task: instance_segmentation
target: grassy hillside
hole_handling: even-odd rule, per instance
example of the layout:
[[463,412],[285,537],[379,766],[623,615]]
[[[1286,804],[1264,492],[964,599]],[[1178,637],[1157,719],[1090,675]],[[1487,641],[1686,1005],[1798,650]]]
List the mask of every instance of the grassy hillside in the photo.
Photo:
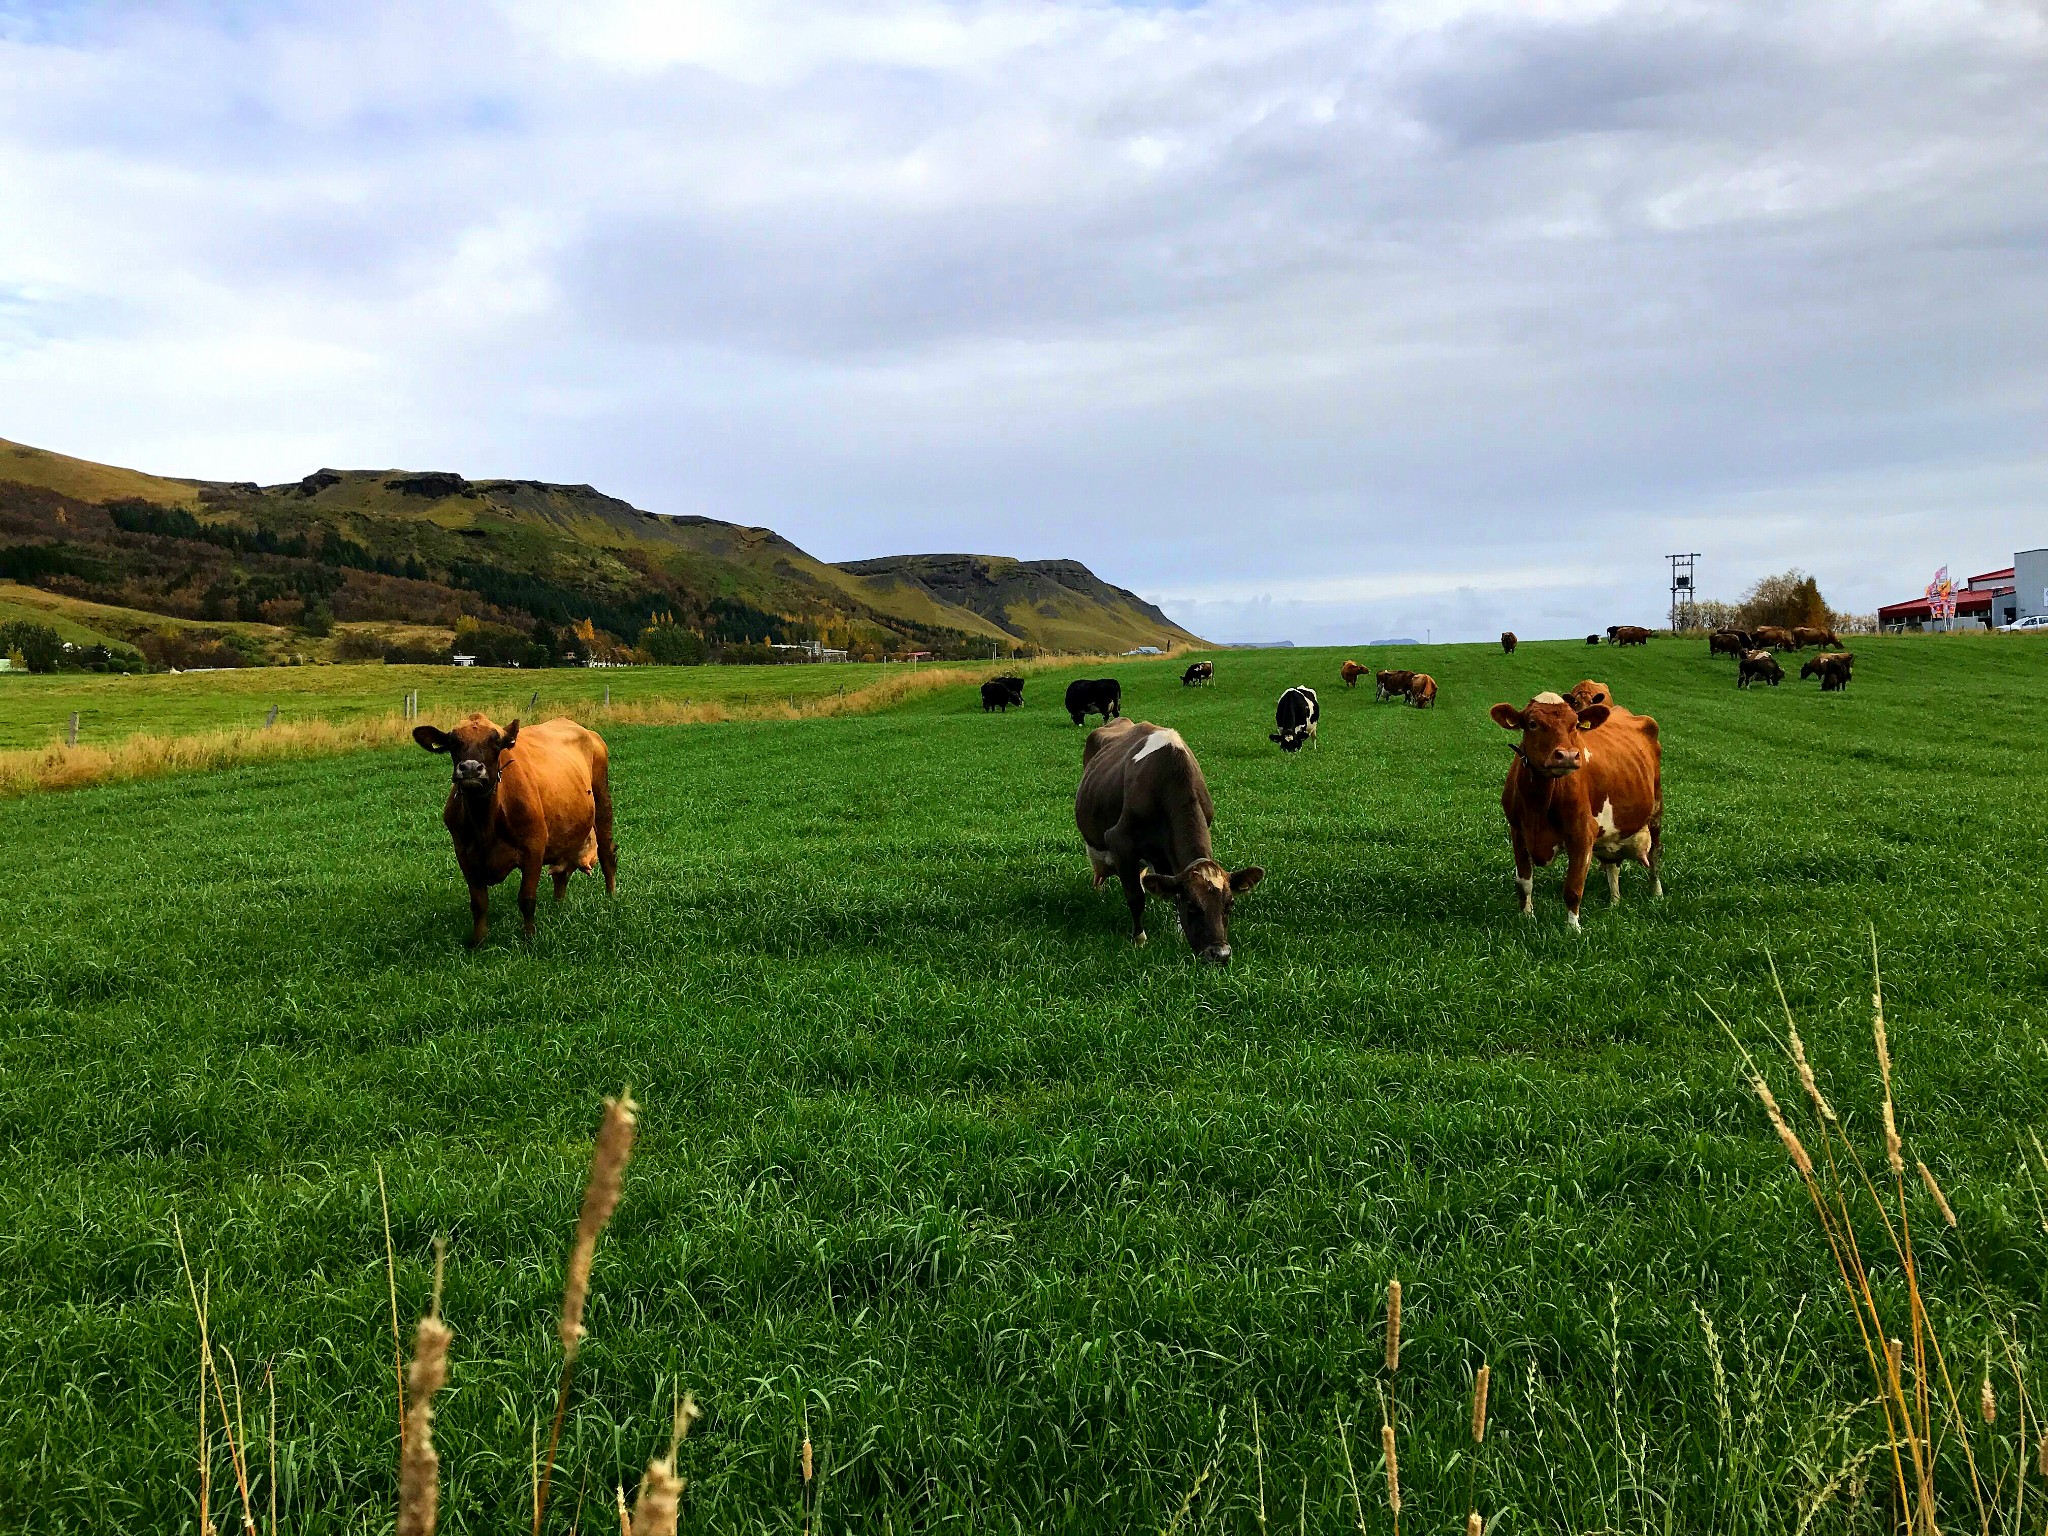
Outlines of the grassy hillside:
[[995,649],[1098,651],[1191,638],[1132,595],[1102,583],[1074,562],[1040,563],[1032,586],[1047,588],[1046,572],[1059,565],[1064,574],[1030,604],[977,602],[921,584],[824,564],[773,532],[700,517],[659,517],[590,487],[525,480],[471,480],[446,472],[322,470],[278,485],[165,480],[0,441],[0,574],[67,596],[188,620],[260,622],[323,637],[334,620],[449,628],[465,620],[509,627],[552,648],[554,632],[581,620],[630,648],[657,614],[711,646],[815,640],[875,657],[913,649],[974,656]]
[[[1341,689],[1331,652],[1223,654],[1213,690],[1181,690],[1169,665],[1120,666],[1129,713],[1180,727],[1208,770],[1223,858],[1269,870],[1239,909],[1229,970],[1195,966],[1158,910],[1146,950],[1125,943],[1116,896],[1091,889],[1070,813],[1082,737],[1052,705],[1059,677],[1034,678],[1022,713],[983,715],[967,687],[878,717],[611,732],[623,865],[617,898],[582,880],[525,946],[502,888],[490,945],[465,952],[466,905],[437,816],[447,766],[410,749],[0,803],[0,831],[35,854],[0,937],[0,1527],[28,1532],[166,1528],[191,1517],[195,1328],[170,1226],[179,1219],[263,1444],[263,1365],[274,1365],[284,1526],[309,1533],[375,1528],[392,1506],[394,1411],[377,1169],[388,1177],[402,1310],[426,1306],[434,1234],[447,1233],[454,1368],[438,1412],[448,1531],[526,1529],[529,1439],[552,1408],[552,1314],[599,1096],[629,1083],[645,1107],[640,1150],[597,1267],[553,1530],[591,1529],[662,1438],[677,1382],[709,1411],[683,1451],[690,1530],[804,1529],[797,1445],[814,1437],[828,1528],[1156,1532],[1200,1485],[1184,1529],[1345,1531],[1388,1528],[1378,1465],[1384,1284],[1403,1280],[1407,1333],[1397,1388],[1406,1530],[1460,1529],[1470,1480],[1499,1531],[1881,1529],[1881,1428],[1831,1260],[1708,1004],[1763,1047],[1780,1014],[1767,954],[1847,1124],[1877,1160],[1867,930],[1881,942],[1906,1156],[1930,1163],[1962,1221],[1952,1234],[1914,1191],[1915,1238],[1966,1402],[1989,1356],[2007,1430],[2018,1400],[1986,1318],[2003,1317],[2041,1399],[2043,1234],[2018,1147],[2044,1116],[2048,828],[2033,806],[2048,750],[2032,722],[2048,651],[2022,643],[1931,638],[1869,643],[1851,691],[1738,690],[1702,646],[1439,648],[1360,657],[1426,665],[1444,691],[1426,714]],[[1557,867],[1538,877],[1536,918],[1518,918],[1497,797],[1509,750],[1484,708],[1592,673],[1664,725],[1669,897],[1653,905],[1632,870],[1618,911],[1593,895],[1582,936],[1563,929]],[[1276,693],[1299,680],[1323,693],[1321,747],[1288,759],[1265,741]],[[1465,1426],[1470,1372],[1492,1365],[1492,1427],[1475,1467]],[[1954,1442],[1941,1451],[1951,1527],[1975,1526]],[[2011,1442],[1982,1440],[1986,1475],[2010,1476]],[[235,1499],[219,1458],[214,1515]]]

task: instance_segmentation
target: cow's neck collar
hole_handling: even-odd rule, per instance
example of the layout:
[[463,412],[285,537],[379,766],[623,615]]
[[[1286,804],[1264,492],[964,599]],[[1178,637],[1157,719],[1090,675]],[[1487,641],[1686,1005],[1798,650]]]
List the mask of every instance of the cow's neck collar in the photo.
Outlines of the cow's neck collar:
[[454,792],[458,820],[465,829],[480,833],[488,830],[496,819],[498,804],[497,786],[493,785],[490,795],[474,795],[458,790]]

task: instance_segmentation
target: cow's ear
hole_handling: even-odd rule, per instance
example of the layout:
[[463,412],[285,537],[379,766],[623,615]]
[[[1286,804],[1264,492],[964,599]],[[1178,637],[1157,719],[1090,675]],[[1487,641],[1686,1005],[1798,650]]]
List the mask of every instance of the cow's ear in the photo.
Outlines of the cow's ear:
[[449,741],[445,733],[429,725],[422,725],[415,728],[412,734],[415,741],[424,749],[431,752],[446,752],[450,750]]
[[1526,720],[1522,713],[1513,706],[1506,703],[1499,703],[1492,707],[1490,714],[1495,723],[1505,730],[1520,730],[1526,728]]
[[1165,875],[1147,868],[1141,875],[1141,888],[1150,894],[1168,898],[1178,897],[1182,889],[1181,877]]
[[1585,731],[1593,730],[1602,724],[1609,718],[1611,711],[1607,705],[1595,704],[1580,712],[1578,722],[1578,729]]
[[1265,872],[1261,866],[1250,866],[1231,873],[1229,880],[1230,888],[1234,894],[1242,894],[1250,891],[1262,880]]
[[509,750],[515,745],[520,727],[519,721],[515,718],[500,734],[499,751]]

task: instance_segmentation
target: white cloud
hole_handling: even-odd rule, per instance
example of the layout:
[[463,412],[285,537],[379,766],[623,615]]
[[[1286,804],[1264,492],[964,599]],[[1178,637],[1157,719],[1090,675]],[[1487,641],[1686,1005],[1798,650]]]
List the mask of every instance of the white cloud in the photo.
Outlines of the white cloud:
[[0,434],[171,472],[282,480],[324,463],[407,464],[592,481],[652,507],[771,524],[826,557],[961,546],[1085,559],[1109,578],[1207,613],[1342,632],[1411,614],[1454,632],[1577,630],[1660,604],[1666,548],[1700,548],[1712,592],[1797,562],[1857,607],[1919,584],[1932,556],[1985,567],[2036,541],[2048,483],[2048,22],[2040,8],[1991,0],[1726,6],[1602,3],[1207,4],[1172,10],[1046,0],[608,3],[578,9],[469,2],[218,15],[205,5],[0,19]]

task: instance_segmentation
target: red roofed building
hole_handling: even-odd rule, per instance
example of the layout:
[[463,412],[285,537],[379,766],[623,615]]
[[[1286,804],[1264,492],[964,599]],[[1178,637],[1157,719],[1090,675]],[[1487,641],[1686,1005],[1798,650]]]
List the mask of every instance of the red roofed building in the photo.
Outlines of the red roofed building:
[[[1957,593],[1956,617],[1958,621],[1995,627],[2012,621],[2017,615],[2015,592],[2015,567],[2010,567],[1974,576]],[[1878,611],[1879,628],[1919,627],[1932,621],[1931,604],[1923,597],[1883,606]]]

